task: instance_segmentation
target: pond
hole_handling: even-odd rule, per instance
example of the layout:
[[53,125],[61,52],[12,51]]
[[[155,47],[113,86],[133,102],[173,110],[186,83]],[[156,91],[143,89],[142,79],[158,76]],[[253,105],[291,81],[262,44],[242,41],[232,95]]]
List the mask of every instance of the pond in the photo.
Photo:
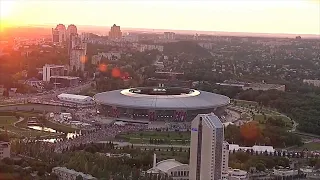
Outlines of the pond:
[[[63,134],[63,132],[60,132],[52,128],[47,127],[43,126],[39,126],[33,125],[32,126],[28,126],[28,128],[36,130],[48,132],[60,134]],[[72,132],[66,133],[66,134],[65,138],[70,139],[68,138],[73,138],[78,135],[81,135],[81,131],[77,132]],[[55,141],[63,138],[52,138],[48,139],[44,139],[41,141],[51,142],[55,142]]]

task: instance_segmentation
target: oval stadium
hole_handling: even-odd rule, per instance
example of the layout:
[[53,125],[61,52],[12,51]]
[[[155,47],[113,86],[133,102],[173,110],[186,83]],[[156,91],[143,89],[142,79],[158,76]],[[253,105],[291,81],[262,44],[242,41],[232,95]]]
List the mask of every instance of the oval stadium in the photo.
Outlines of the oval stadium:
[[191,122],[198,114],[214,112],[218,117],[224,114],[226,106],[230,103],[230,99],[225,96],[208,92],[193,89],[172,87],[168,88],[160,87],[138,87],[140,88],[123,89],[95,94],[94,99],[99,106],[98,108],[101,114],[106,116],[115,118],[126,121],[154,121],[177,122]]

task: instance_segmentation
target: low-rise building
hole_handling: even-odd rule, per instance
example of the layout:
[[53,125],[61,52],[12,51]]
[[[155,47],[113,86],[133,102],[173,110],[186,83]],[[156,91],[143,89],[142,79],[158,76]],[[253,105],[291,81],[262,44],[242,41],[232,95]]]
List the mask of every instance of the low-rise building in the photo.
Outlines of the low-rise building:
[[309,84],[307,85],[312,85],[318,87],[320,87],[320,80],[315,80],[305,79],[304,78],[303,83]]
[[64,74],[65,66],[61,65],[45,64],[42,69],[43,69],[43,74],[42,72],[43,77],[43,81],[49,82],[51,77],[54,76],[63,76]]
[[278,177],[284,178],[287,177],[294,177],[298,175],[298,170],[286,169],[274,169],[273,174],[273,176]]
[[247,172],[239,169],[232,169],[228,170],[228,178],[226,179],[231,180],[244,180],[248,179],[248,177]]
[[229,144],[229,150],[230,152],[235,151],[245,151],[250,150],[250,151],[252,150],[253,152],[264,153],[264,152],[273,153],[275,152],[275,148],[274,150],[273,146],[261,146],[255,145],[251,147],[242,147],[236,144]]
[[71,94],[61,93],[63,94],[61,94],[57,96],[59,100],[64,101],[80,104],[93,104],[93,102],[94,102],[92,97],[88,96],[79,95]]
[[169,159],[161,161],[157,163],[156,160],[156,155],[154,155],[154,158],[153,167],[145,172],[148,174],[150,174],[162,176],[168,176],[172,177],[173,180],[188,180],[189,178],[189,165],[187,164],[183,164],[179,162],[174,159]]
[[52,172],[56,174],[58,176],[59,180],[76,180],[76,177],[80,175],[81,177],[82,175],[83,180],[97,180],[97,178],[96,178],[91,175],[82,173],[83,172],[78,172],[74,170],[67,169],[66,167],[54,167],[52,170]]
[[0,141],[0,160],[7,157],[10,158],[10,149],[11,145],[10,147],[10,142]]

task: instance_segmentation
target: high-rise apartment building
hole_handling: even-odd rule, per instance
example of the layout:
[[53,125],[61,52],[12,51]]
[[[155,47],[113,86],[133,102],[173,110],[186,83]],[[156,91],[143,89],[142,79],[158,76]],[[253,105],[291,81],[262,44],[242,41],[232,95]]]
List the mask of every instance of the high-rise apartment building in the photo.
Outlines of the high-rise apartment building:
[[169,40],[175,40],[175,33],[173,32],[164,32],[164,39]]
[[200,114],[192,121],[191,130],[191,135],[190,158],[190,169],[189,180],[218,180],[222,179],[222,172],[227,171],[228,167],[228,157],[229,153],[228,148],[228,143],[224,141],[224,129],[223,125],[218,117],[212,113],[213,114]]
[[66,37],[67,41],[68,53],[70,56],[71,52],[72,46],[72,41],[73,37],[77,36],[78,35],[77,31],[77,27],[73,24],[70,24],[67,29],[67,34],[66,32],[67,38]]
[[62,43],[66,42],[67,38],[67,34],[65,25],[61,24],[58,24],[55,29],[54,27],[52,30],[52,39],[54,43],[58,43],[62,44]]
[[10,149],[11,145],[10,147],[10,142],[0,141],[0,160],[7,157],[10,158]]
[[70,24],[67,29],[67,35],[70,36],[72,34],[77,34],[77,28],[74,24]]
[[114,24],[111,28],[109,32],[109,39],[121,39],[122,37],[122,33],[120,27],[121,26],[116,26],[116,24]]
[[85,43],[81,46],[76,46],[72,48],[70,56],[70,70],[83,71],[84,71],[85,64],[86,60],[86,56],[87,44]]

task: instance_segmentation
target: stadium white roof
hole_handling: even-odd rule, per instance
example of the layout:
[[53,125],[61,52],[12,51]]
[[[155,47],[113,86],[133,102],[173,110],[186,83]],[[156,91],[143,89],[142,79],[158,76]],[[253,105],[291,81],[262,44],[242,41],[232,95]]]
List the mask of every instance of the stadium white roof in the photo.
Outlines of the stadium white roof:
[[99,93],[94,96],[94,100],[98,103],[111,106],[116,106],[130,108],[153,109],[165,110],[170,109],[203,109],[214,108],[224,106],[230,104],[230,99],[225,96],[213,93],[202,91],[194,90],[191,94],[168,95],[152,95],[144,94],[132,93],[127,89],[122,90],[116,90],[107,92]]

